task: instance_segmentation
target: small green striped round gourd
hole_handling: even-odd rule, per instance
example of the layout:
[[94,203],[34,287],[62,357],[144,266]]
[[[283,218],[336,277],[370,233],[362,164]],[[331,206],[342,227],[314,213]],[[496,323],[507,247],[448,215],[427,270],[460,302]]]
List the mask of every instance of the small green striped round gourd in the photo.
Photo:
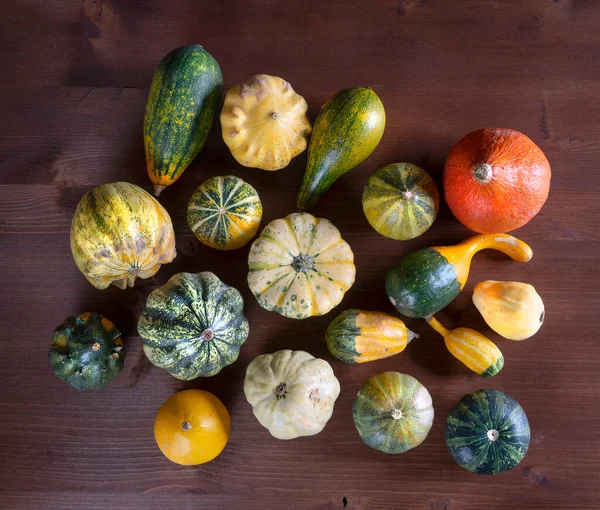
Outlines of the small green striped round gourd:
[[463,396],[453,407],[448,415],[445,434],[448,448],[455,461],[466,470],[479,474],[498,474],[513,468],[521,462],[527,452],[530,441],[530,429],[527,417],[523,409],[516,400],[501,391],[489,389],[482,389]]
[[236,289],[225,284],[212,272],[203,272],[198,274],[182,273],[174,275],[167,283],[150,294],[138,324],[138,330],[142,340],[144,353],[154,365],[164,369],[178,379],[187,380],[215,375],[223,368],[234,362],[238,357],[241,346],[247,338],[249,331],[249,324],[243,313],[243,298]]
[[384,372],[368,379],[359,391],[353,403],[353,416],[356,427],[362,440],[372,448],[391,454],[403,453],[421,444],[427,436],[432,426],[434,414],[431,396],[425,387],[416,379],[409,375],[396,372]]
[[418,166],[408,163],[394,163],[381,168],[370,177],[364,189],[362,198],[363,210],[368,221],[375,230],[382,235],[397,240],[409,240],[421,235],[430,228],[436,218],[439,207],[439,194],[435,183],[428,173]]
[[200,186],[192,195],[188,203],[187,212],[187,218],[188,224],[198,239],[205,245],[222,250],[230,250],[240,248],[249,242],[257,233],[262,217],[263,208],[258,194],[254,187],[238,177],[229,175],[212,177],[205,181]]

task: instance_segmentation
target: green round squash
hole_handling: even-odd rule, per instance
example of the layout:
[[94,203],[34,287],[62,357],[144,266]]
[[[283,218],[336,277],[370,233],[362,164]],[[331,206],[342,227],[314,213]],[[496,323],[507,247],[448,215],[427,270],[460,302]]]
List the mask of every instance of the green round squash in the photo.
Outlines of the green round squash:
[[198,274],[180,273],[173,276],[166,284],[152,292],[147,299],[146,306],[138,324],[138,330],[142,339],[144,352],[153,364],[166,370],[175,377],[182,380],[188,380],[215,375],[223,368],[234,362],[238,357],[241,346],[247,338],[249,331],[249,324],[243,313],[243,298],[236,289],[225,284],[212,272],[203,272]]
[[391,454],[403,453],[421,444],[427,436],[432,426],[434,414],[431,397],[426,388],[414,377],[396,372],[384,372],[369,379],[360,389],[353,403],[353,416],[355,425],[362,440],[372,448]]
[[369,179],[364,189],[362,198],[363,210],[366,217],[371,226],[381,235],[397,240],[409,240],[421,235],[430,228],[436,218],[439,207],[439,195],[436,184],[427,172],[418,166],[408,163],[394,163],[377,170]]
[[52,342],[48,355],[50,363],[56,375],[72,387],[79,390],[86,390],[105,386],[120,373],[124,365],[125,351],[121,334],[112,322],[98,313],[87,312],[76,316],[70,316],[59,326],[53,331]]
[[530,428],[526,414],[517,401],[502,391],[483,389],[465,395],[452,408],[447,419],[445,436],[448,448],[455,461],[466,470],[479,474],[498,474],[513,468],[519,464],[527,452],[530,441]]
[[222,250],[228,250],[240,248],[249,242],[257,233],[263,213],[262,204],[255,188],[236,176],[216,176],[210,178],[201,184],[192,195],[188,203],[187,214],[188,224],[198,239],[205,245]]

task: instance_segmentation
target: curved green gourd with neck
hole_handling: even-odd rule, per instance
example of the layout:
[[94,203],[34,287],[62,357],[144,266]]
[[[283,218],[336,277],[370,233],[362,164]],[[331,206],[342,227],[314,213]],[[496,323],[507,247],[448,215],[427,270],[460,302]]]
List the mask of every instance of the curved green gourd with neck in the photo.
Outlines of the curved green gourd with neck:
[[403,257],[387,272],[386,279],[386,292],[390,301],[400,313],[409,317],[423,318],[435,314],[453,301],[464,287],[468,278],[472,257],[481,250],[486,249],[499,250],[518,262],[528,262],[533,256],[531,248],[524,242],[507,234],[482,234],[471,237],[454,246],[440,246],[418,250]]
[[322,108],[315,122],[308,150],[308,157],[306,169],[297,199],[298,209],[311,209],[337,179],[363,161],[374,151],[382,137],[385,126],[385,110],[379,98],[371,88],[349,88],[336,93]]

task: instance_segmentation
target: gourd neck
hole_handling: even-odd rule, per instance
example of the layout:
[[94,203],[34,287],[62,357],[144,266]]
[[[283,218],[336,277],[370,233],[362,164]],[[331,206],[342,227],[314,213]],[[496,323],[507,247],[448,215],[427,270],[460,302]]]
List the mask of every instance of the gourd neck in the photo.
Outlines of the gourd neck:
[[444,337],[445,337],[449,334],[449,330],[446,328],[438,321],[432,316],[427,316],[425,318],[429,325],[437,332]]
[[492,180],[493,174],[493,167],[488,163],[480,163],[475,166],[473,170],[473,174],[478,183],[483,184],[487,184]]
[[292,262],[292,266],[296,272],[301,272],[306,273],[313,270],[314,262],[314,258],[309,256],[305,254],[300,254],[294,258]]

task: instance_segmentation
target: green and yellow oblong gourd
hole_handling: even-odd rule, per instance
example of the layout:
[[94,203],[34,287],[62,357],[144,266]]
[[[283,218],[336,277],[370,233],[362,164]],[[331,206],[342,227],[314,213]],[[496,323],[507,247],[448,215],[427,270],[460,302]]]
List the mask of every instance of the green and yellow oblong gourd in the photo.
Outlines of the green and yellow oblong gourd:
[[384,106],[375,92],[369,88],[351,88],[340,91],[330,98],[322,108],[315,122],[308,150],[307,165],[297,199],[298,209],[311,209],[337,179],[361,163],[375,150],[383,135],[386,119]]
[[491,377],[497,374],[504,367],[504,357],[499,349],[493,342],[483,335],[473,329],[460,327],[450,331],[446,328],[433,317],[428,317],[427,320],[431,327],[444,337],[445,345],[451,354],[474,372],[483,377]]
[[188,224],[198,239],[205,245],[222,250],[230,250],[240,248],[249,242],[257,233],[263,213],[262,204],[255,188],[238,177],[232,176],[218,176],[209,179],[202,183],[189,200],[187,210],[187,218]]
[[421,235],[430,228],[436,218],[439,206],[439,194],[435,183],[428,173],[418,166],[408,163],[394,163],[378,170],[370,177],[364,189],[362,198],[363,210],[367,219],[372,227],[383,236],[397,240],[409,240]]
[[407,329],[402,320],[384,313],[351,309],[341,312],[330,324],[325,335],[326,344],[332,355],[346,363],[362,363],[390,357],[403,351],[411,340],[419,336]]
[[386,293],[390,301],[401,314],[410,317],[424,318],[440,311],[457,297],[467,281],[472,258],[478,251],[489,248],[503,252],[514,260],[521,262],[528,262],[534,256],[531,248],[521,240],[506,234],[482,234],[471,237],[454,246],[442,246],[420,249],[401,258],[386,274]]
[[218,113],[223,82],[221,70],[216,60],[202,46],[192,45],[178,48],[172,51],[163,58],[154,75],[148,98],[144,120],[144,142],[148,175],[154,185],[154,191],[157,196],[168,186],[174,183],[202,149],[207,139],[212,125]]

